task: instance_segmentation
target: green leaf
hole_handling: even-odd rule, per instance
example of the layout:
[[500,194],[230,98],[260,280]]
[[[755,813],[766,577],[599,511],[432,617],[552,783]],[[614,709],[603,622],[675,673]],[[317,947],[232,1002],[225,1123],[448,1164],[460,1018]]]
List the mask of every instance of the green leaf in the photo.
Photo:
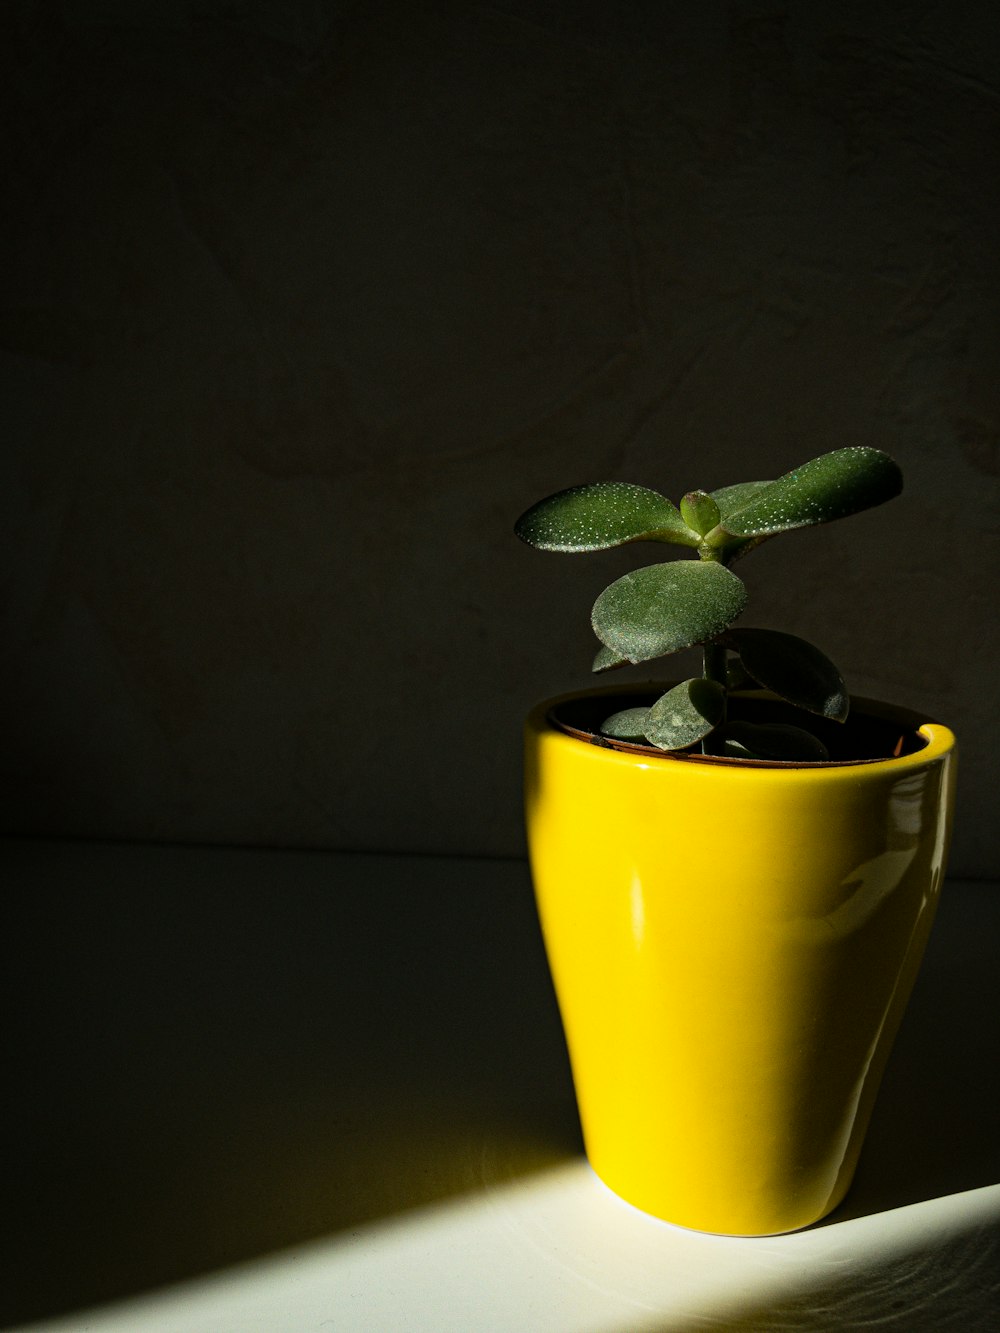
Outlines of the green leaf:
[[725,645],[738,651],[744,669],[757,683],[787,701],[807,711],[842,722],[848,716],[849,700],[843,679],[837,667],[814,645],[799,637],[783,632],[748,627],[729,630],[721,637]]
[[789,762],[819,762],[829,760],[827,749],[820,740],[803,729],[784,723],[756,724],[741,722],[727,723],[722,735],[720,754],[727,756]]
[[600,729],[601,735],[620,740],[642,744],[646,743],[645,729],[649,715],[649,709],[638,707],[616,712],[603,722]]
[[711,492],[711,496],[718,506],[720,513],[720,522],[725,523],[729,516],[748,503],[752,497],[774,484],[772,481],[757,481],[736,484]]
[[709,549],[719,551],[727,564],[745,555],[766,540],[767,536],[758,536],[751,538],[736,537],[728,533],[725,524],[730,515],[749,502],[752,497],[774,485],[769,481],[758,481],[735,484],[710,493],[719,510],[720,518],[717,526],[704,534],[704,542]]
[[730,691],[756,687],[757,683],[744,668],[738,656],[734,656],[727,659],[726,670],[726,688]]
[[676,507],[665,497],[647,488],[627,483],[614,482],[573,487],[543,499],[523,514],[515,525],[515,534],[529,544],[540,549],[561,552],[581,552],[608,549],[641,540],[651,540],[675,543],[690,547],[698,546],[699,536],[688,528]]
[[591,670],[595,673],[599,673],[620,667],[628,664],[628,659],[613,651],[606,646],[602,644],[594,658]]
[[681,749],[696,743],[712,732],[725,715],[725,690],[716,682],[699,678],[684,681],[663,694],[648,711],[645,735],[652,744],[664,750]]
[[687,493],[680,502],[681,516],[689,528],[700,535],[704,535],[716,527],[720,520],[720,510],[712,496],[700,489]]
[[809,461],[767,485],[749,493],[746,502],[735,507],[724,517],[722,527],[732,536],[742,538],[763,536],[838,519],[880,504],[898,495],[902,488],[902,474],[897,464],[886,454],[871,448],[854,447],[837,450]]
[[742,580],[718,562],[684,560],[641,568],[618,579],[599,596],[592,610],[592,625],[599,639],[611,650],[634,664],[700,643],[721,633],[742,612],[748,598]]

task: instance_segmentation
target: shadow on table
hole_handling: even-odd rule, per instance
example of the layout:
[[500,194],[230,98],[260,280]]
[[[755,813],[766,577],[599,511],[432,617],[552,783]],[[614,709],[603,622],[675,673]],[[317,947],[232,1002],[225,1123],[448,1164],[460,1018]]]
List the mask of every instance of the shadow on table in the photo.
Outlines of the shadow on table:
[[0,1325],[79,1308],[161,1285],[450,1196],[546,1166],[581,1151],[570,1078],[526,871],[520,863],[128,846],[14,844],[5,849],[6,1126],[14,1163],[5,1176],[5,1267]]
[[[537,1170],[581,1151],[565,1051],[525,868],[520,863],[85,844],[41,845],[10,843],[4,855],[6,897],[7,1139],[15,1152],[5,1191],[7,1271],[0,1322],[11,1324],[136,1293]],[[934,944],[891,1063],[855,1188],[833,1220],[992,1183],[1000,1176],[994,1125],[998,1036],[986,1002],[995,985],[975,913],[954,913],[947,897]]]

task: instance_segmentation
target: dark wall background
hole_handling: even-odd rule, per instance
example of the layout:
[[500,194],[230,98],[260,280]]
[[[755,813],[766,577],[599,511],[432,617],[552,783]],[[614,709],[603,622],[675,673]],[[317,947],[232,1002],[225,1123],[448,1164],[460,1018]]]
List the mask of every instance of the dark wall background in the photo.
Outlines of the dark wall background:
[[22,832],[508,854],[520,852],[519,719],[533,699],[588,683],[590,600],[618,572],[656,556],[649,548],[574,560],[531,553],[509,535],[514,517],[541,494],[584,480],[627,478],[671,493],[770,475],[846,443],[883,446],[903,463],[908,492],[886,509],[772,543],[748,561],[749,621],[814,636],[843,666],[853,689],[925,709],[954,725],[963,743],[962,811],[953,865],[960,874],[995,874],[996,564],[1000,333],[996,184],[1000,97],[1000,22],[993,4],[887,3],[379,4],[178,0],[23,3],[8,7],[3,60],[8,291],[0,317],[5,374],[3,704],[5,825]]

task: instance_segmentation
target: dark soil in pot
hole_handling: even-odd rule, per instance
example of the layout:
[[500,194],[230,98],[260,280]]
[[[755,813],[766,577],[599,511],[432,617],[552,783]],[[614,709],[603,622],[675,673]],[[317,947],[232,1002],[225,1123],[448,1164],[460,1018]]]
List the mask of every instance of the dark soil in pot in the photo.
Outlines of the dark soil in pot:
[[[728,720],[758,723],[788,723],[808,729],[824,743],[831,758],[825,763],[844,764],[872,762],[919,752],[927,744],[916,729],[924,719],[897,709],[880,709],[876,703],[866,709],[866,701],[857,700],[844,724],[809,715],[763,692],[732,692],[729,696]],[[550,722],[562,730],[598,746],[639,754],[666,757],[665,752],[657,748],[609,739],[600,735],[601,723],[619,709],[651,706],[668,685],[614,693],[584,695],[558,703],[549,713]],[[702,762],[788,767],[821,765],[705,756],[697,750],[673,752],[669,758]]]

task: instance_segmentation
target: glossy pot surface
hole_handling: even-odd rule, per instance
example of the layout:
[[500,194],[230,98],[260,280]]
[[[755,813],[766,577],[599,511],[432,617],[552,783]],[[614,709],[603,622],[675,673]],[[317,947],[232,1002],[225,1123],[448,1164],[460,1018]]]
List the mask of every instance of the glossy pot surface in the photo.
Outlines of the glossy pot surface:
[[742,1235],[772,1234],[807,1226],[833,1209],[849,1188],[881,1075],[926,944],[944,872],[953,803],[955,742],[949,729],[886,706],[858,701],[856,707],[905,727],[919,749],[896,758],[857,764],[764,767],[618,752],[568,734],[550,722],[556,699],[533,710],[526,727],[526,815],[531,864],[542,927],[568,1044],[588,1157],[597,1173],[621,1198],[662,1219],[699,1230]]

